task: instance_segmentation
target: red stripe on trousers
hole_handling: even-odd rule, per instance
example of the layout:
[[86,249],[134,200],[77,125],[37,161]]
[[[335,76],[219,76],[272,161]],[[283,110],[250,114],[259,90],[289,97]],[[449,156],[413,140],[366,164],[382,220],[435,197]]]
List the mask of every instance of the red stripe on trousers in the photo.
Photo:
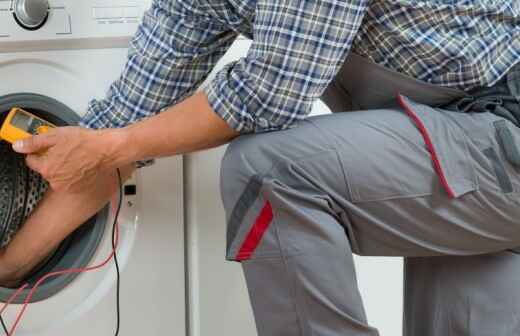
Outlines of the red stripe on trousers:
[[257,218],[254,224],[251,228],[244,241],[236,257],[236,261],[240,261],[249,259],[259,244],[264,234],[268,228],[273,218],[273,214],[271,204],[268,202],[266,202],[260,213]]
[[398,99],[399,103],[404,109],[408,115],[414,122],[419,129],[423,137],[433,162],[435,170],[440,179],[441,183],[448,194],[449,198],[455,198],[455,193],[449,184],[442,168],[430,136],[425,126],[418,116],[410,107],[404,100],[402,96],[398,94]]

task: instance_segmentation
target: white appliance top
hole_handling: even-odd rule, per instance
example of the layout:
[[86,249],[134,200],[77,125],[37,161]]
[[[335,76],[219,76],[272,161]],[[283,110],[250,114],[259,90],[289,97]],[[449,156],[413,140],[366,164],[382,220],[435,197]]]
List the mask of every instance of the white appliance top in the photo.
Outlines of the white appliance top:
[[[100,48],[114,48],[127,46],[130,37],[134,34],[138,24],[144,12],[149,6],[151,0],[11,0],[0,0],[0,52],[33,51],[38,50]],[[48,16],[40,27],[23,27],[23,18],[30,22],[30,16],[38,15],[38,7],[34,7],[37,2],[41,6],[48,6]]]

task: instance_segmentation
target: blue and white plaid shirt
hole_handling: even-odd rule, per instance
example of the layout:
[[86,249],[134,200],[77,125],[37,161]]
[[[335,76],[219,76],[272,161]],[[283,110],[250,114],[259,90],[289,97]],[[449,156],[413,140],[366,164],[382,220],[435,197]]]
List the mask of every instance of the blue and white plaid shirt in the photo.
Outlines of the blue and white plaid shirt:
[[309,114],[313,105],[334,78],[348,53],[352,51],[389,68],[430,83],[468,90],[477,87],[494,85],[520,58],[520,1],[506,0],[234,0],[156,0],[146,14],[131,43],[127,64],[119,79],[113,83],[105,99],[92,101],[81,125],[90,128],[122,127],[153,115],[193,94],[239,34],[252,39],[253,43],[246,57],[227,65],[204,90],[213,109],[234,129],[242,133],[267,131],[288,128]]

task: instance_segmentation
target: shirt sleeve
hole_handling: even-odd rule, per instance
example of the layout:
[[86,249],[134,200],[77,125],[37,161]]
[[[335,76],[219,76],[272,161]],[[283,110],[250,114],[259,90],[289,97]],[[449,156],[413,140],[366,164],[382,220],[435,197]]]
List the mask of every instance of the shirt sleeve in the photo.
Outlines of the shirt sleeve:
[[232,128],[241,133],[270,131],[289,128],[296,122],[303,119],[310,113],[313,103],[318,99],[337,73],[349,51],[367,9],[368,0],[258,0],[253,32],[253,42],[248,54],[238,61],[227,65],[204,90],[212,107]]
[[[233,32],[210,16],[180,1],[169,1],[167,6],[160,1],[154,1],[151,8],[145,14],[143,20],[130,44],[126,65],[121,75],[110,87],[105,98],[89,102],[87,113],[80,122],[80,126],[94,129],[123,127],[155,114],[179,102],[193,93],[207,77],[215,65],[237,37],[237,33]],[[144,161],[137,165],[142,166]]]

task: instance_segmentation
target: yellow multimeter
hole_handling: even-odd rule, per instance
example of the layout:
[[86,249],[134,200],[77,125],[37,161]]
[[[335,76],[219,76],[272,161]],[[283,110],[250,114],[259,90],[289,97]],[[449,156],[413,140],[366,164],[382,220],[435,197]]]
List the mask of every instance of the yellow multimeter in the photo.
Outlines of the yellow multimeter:
[[0,132],[0,140],[2,139],[12,144],[17,141],[23,139],[36,135],[43,134],[56,126],[20,108],[15,107],[11,109],[1,127]]

